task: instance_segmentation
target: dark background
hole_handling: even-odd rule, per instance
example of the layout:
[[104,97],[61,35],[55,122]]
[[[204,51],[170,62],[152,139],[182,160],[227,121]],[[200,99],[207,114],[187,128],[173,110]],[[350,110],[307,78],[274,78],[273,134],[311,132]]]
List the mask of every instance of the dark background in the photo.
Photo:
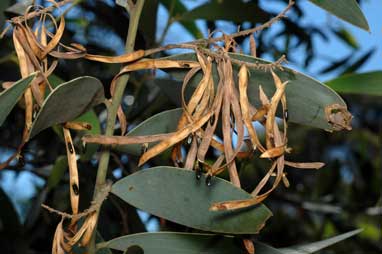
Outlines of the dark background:
[[[319,171],[287,169],[290,188],[279,187],[265,202],[275,214],[257,238],[276,247],[283,247],[305,242],[316,241],[357,228],[365,229],[360,235],[330,248],[321,253],[382,253],[381,213],[382,155],[381,143],[382,131],[382,101],[378,96],[344,95],[343,96],[354,116],[352,132],[329,133],[322,130],[291,124],[289,131],[289,143],[294,150],[291,160],[302,161],[323,161],[327,165]],[[62,139],[52,128],[41,133],[24,148],[25,165],[14,163],[0,173],[0,241],[3,253],[50,253],[53,234],[59,218],[40,209],[40,204],[44,203],[63,211],[70,209],[68,175],[64,174],[54,186],[48,188],[46,184],[58,156],[65,156],[65,148]],[[349,26],[339,26],[337,21],[320,27],[313,22],[300,22],[311,14],[304,7],[306,3],[298,2],[286,19],[282,20],[276,27],[256,34],[258,56],[273,60],[285,53],[291,65],[316,77],[335,77],[344,73],[359,72],[377,52],[372,46],[354,45],[338,31]],[[114,55],[122,53],[129,20],[125,10],[111,1],[82,1],[73,7],[67,16],[64,43],[77,42],[83,44],[91,53]],[[98,229],[106,240],[126,234],[158,229],[188,230],[181,226],[166,222],[140,212],[112,196],[104,204]],[[175,25],[168,32],[180,29],[176,37],[179,42],[200,37],[208,29],[212,31],[218,28],[249,27],[262,23],[276,14],[278,10],[267,8],[267,2],[277,7],[288,1],[248,1],[254,5],[253,13],[242,13],[235,15],[223,13],[211,13],[206,17],[201,15],[201,22],[190,21]],[[133,106],[125,99],[124,109],[131,127],[153,114],[176,106],[146,79],[153,73],[134,73],[125,93],[128,99],[134,99]],[[148,1],[143,12],[135,49],[154,47],[168,41],[173,35],[167,37],[157,33],[157,27],[162,32],[167,21],[166,16],[169,10],[171,17],[181,16],[181,9],[174,8],[173,1]],[[55,74],[63,80],[67,80],[84,75],[94,76],[103,81],[106,93],[111,80],[121,66],[97,63],[81,60],[60,62]],[[17,106],[0,129],[1,162],[15,150],[20,141],[23,125],[23,111]],[[1,81],[18,80],[20,76],[10,34],[0,41],[0,77]],[[79,162],[81,193],[81,208],[85,209],[91,200],[97,166],[97,154],[90,158]],[[115,180],[137,170],[137,157],[120,154],[115,152],[110,163],[109,178]],[[262,164],[255,159],[239,161],[239,167],[244,187],[250,192],[265,170]],[[339,56],[323,57],[326,45],[316,41],[323,41],[330,45],[334,41],[341,47],[346,47],[351,53],[344,58]],[[101,105],[95,109],[100,118],[102,128],[105,120],[105,109]],[[242,45],[244,52],[248,53],[248,39],[239,38],[237,42]],[[3,1],[3,5],[11,5],[14,1]],[[185,29],[188,33],[183,40],[182,35]],[[195,1],[190,1],[190,5],[195,5]],[[7,13],[8,19],[13,13]]]

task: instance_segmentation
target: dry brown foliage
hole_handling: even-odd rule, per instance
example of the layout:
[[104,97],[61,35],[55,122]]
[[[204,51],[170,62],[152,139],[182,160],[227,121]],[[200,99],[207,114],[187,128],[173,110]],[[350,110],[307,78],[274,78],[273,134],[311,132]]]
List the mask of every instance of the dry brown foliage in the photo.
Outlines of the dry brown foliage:
[[[271,161],[271,167],[252,192],[252,199],[228,201],[214,204],[209,209],[213,211],[238,209],[261,203],[282,181],[287,188],[289,184],[284,170],[285,165],[297,168],[320,169],[325,164],[317,162],[310,163],[288,162],[284,156],[293,150],[288,146],[288,113],[285,89],[289,80],[281,80],[273,70],[280,69],[283,58],[271,64],[254,64],[231,59],[228,53],[235,50],[235,36],[250,36],[252,54],[256,57],[256,47],[252,34],[269,26],[284,16],[293,4],[292,0],[285,10],[262,26],[230,35],[163,47],[149,50],[140,50],[120,56],[105,56],[88,54],[85,47],[78,44],[65,45],[60,42],[65,29],[65,20],[62,14],[57,23],[50,11],[69,1],[62,1],[47,9],[36,7],[29,8],[25,15],[11,20],[13,27],[13,39],[20,66],[21,76],[25,77],[34,72],[39,73],[25,92],[22,103],[25,108],[25,125],[23,139],[18,154],[28,139],[34,113],[38,111],[44,101],[45,90],[53,90],[47,78],[57,67],[58,59],[84,59],[106,63],[124,63],[123,67],[110,84],[112,96],[118,79],[125,73],[147,69],[152,70],[170,68],[189,69],[183,80],[182,91],[182,103],[183,113],[180,118],[175,132],[146,136],[87,136],[83,138],[83,143],[94,143],[112,145],[143,144],[145,148],[139,160],[139,167],[170,148],[173,165],[195,171],[199,177],[202,171],[207,174],[207,185],[211,184],[211,177],[227,169],[231,183],[240,188],[240,182],[235,160],[252,156]],[[78,206],[80,195],[76,156],[69,129],[81,130],[91,128],[90,124],[69,122],[63,124],[63,128],[69,165],[72,214],[65,214],[45,206],[49,210],[63,217],[56,230],[52,252],[58,254],[70,251],[75,244],[87,245],[91,237],[97,222],[97,212],[111,187],[105,187],[105,192],[100,197],[96,197],[91,207],[83,213],[79,213]],[[262,105],[257,108],[249,102],[247,91],[249,68],[256,68],[271,73],[276,91],[269,99],[260,86],[258,99]],[[190,61],[155,59],[147,59],[143,57],[172,48],[186,48],[194,50],[198,61]],[[340,129],[349,127],[350,115],[345,119],[336,117],[338,112],[342,114],[347,111],[335,105],[326,107],[327,120]],[[189,100],[185,99],[184,93],[192,78],[200,72],[203,76]],[[117,114],[121,124],[122,134],[127,130],[127,122],[121,106]],[[261,141],[254,125],[255,122],[265,127],[265,141]],[[208,162],[206,156],[211,149],[220,154],[214,162]],[[282,128],[277,121],[276,112],[281,106],[282,112]],[[240,65],[240,70],[236,76],[233,70],[233,64]],[[271,176],[275,176],[271,188],[264,190],[267,183],[271,181]],[[253,254],[253,245],[246,241],[246,249]],[[218,76],[217,85],[212,74],[216,65]],[[47,25],[54,25],[55,33],[48,32]],[[147,150],[147,143],[159,142]],[[81,227],[76,224],[81,218],[85,219]],[[70,220],[69,226],[64,226],[64,220]],[[181,149],[186,147],[186,155],[182,154]],[[214,43],[224,41],[223,47]],[[34,30],[29,24],[34,21]],[[235,132],[236,138],[232,140]]]

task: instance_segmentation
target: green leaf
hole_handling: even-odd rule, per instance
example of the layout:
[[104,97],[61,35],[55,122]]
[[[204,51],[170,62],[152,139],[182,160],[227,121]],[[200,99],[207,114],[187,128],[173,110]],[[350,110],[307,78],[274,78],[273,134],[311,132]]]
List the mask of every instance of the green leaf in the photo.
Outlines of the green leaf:
[[235,211],[225,211],[215,212],[209,211],[209,207],[214,203],[228,200],[247,199],[251,198],[251,195],[220,178],[213,177],[212,182],[212,186],[205,186],[205,175],[199,180],[197,180],[193,171],[170,167],[166,167],[162,166],[140,171],[124,178],[115,183],[112,188],[113,193],[128,203],[138,208],[160,217],[189,227],[212,232],[217,232],[229,234],[255,234],[259,232],[264,225],[266,221],[272,214],[268,208],[261,204],[257,206]]
[[139,23],[139,28],[140,32],[144,34],[146,44],[146,48],[150,48],[155,46],[156,36],[157,22],[157,18],[159,2],[158,0],[152,0],[148,1],[145,1],[145,3],[142,11],[141,16]]
[[68,168],[68,164],[67,157],[65,156],[58,156],[55,162],[50,175],[47,181],[47,186],[48,190],[50,190],[57,186],[60,181]]
[[32,138],[43,130],[54,125],[70,121],[74,119],[87,111],[92,107],[104,101],[104,92],[102,84],[98,79],[91,77],[84,76],[72,80],[56,87],[49,95],[46,99],[32,125],[29,138]]
[[[91,124],[92,128],[93,129],[89,130],[79,131],[80,134],[79,139],[84,135],[88,134],[92,134],[96,135],[101,133],[101,128],[100,123],[98,117],[94,111],[95,110],[90,110],[88,111],[72,121],[79,122],[86,122]],[[86,149],[86,151],[82,152],[81,155],[80,160],[83,161],[87,161],[91,159],[93,155],[97,150],[99,146],[98,144],[87,144]],[[51,85],[55,88],[64,82],[61,78],[53,74],[48,78]],[[63,140],[62,128],[60,126],[54,125],[53,129],[57,134]],[[82,142],[80,145],[82,148]]]
[[334,34],[341,40],[354,49],[358,49],[359,47],[359,45],[356,38],[347,30],[343,28],[341,28],[337,30],[333,30]]
[[28,86],[35,76],[35,72],[29,76],[16,82],[9,88],[5,90],[0,93],[0,126],[3,124],[6,118],[18,101]]
[[[152,135],[155,134],[169,133],[175,131],[177,127],[178,120],[183,112],[181,108],[176,108],[178,109],[174,109],[161,112],[147,119],[131,130],[127,135],[128,136]],[[141,144],[134,144],[132,145],[126,145],[116,146],[116,150],[134,155],[139,156],[141,152]],[[156,143],[150,143],[149,147],[153,146]]]
[[357,227],[359,227],[363,229],[359,236],[361,238],[369,240],[378,241],[382,238],[382,231],[380,225],[373,220],[372,216],[364,215],[356,219],[356,223]]
[[334,0],[336,1],[330,0],[309,0],[314,4],[320,7],[325,10],[341,19],[367,31],[370,31],[369,25],[357,2],[354,0]]
[[[106,248],[98,249],[97,248],[96,254],[113,254],[111,250],[109,248],[105,247]],[[100,231],[96,231],[96,243],[104,242],[104,240],[102,236],[99,232]]]
[[2,0],[0,3],[0,27],[3,28],[5,20],[4,11],[8,8],[10,1],[11,0]]
[[226,20],[239,23],[243,22],[248,21],[255,23],[263,23],[270,19],[270,15],[259,7],[258,4],[250,2],[244,3],[240,1],[225,0],[223,1],[213,1],[197,7],[193,9],[181,16],[181,20],[191,20],[202,19],[211,21],[220,20]]
[[[166,79],[162,78],[158,78],[154,80],[153,79],[154,84],[158,87],[160,88],[164,95],[166,95],[170,101],[177,105],[181,106],[182,104],[181,90],[179,90],[179,87],[181,87],[183,82],[178,80],[174,80],[169,78]],[[187,95],[187,90],[186,93]],[[190,98],[185,98],[188,99]]]
[[[210,234],[182,233],[176,232],[157,232],[155,233],[142,233],[123,236],[98,245],[97,247],[107,248],[123,251],[127,250],[126,254],[130,254],[130,250],[136,249],[140,249],[146,254],[217,254],[243,254],[247,253],[243,247],[240,239],[235,237]],[[254,244],[257,254],[283,254],[280,251],[262,243],[256,242]]]
[[[303,74],[289,68],[283,67],[283,71],[277,69],[275,71],[282,81],[289,81],[286,87],[287,104],[289,112],[289,118],[290,122],[311,126],[328,130],[331,130],[332,128],[327,121],[324,110],[327,105],[337,104],[347,106],[342,98],[330,88],[316,80]],[[270,97],[275,93],[275,86],[270,72],[259,69],[249,68],[250,72],[249,80],[248,93],[249,100],[257,107],[260,107],[259,94],[259,85],[261,85],[266,94]],[[251,63],[271,63],[262,59],[234,53],[229,53],[229,56],[233,59]],[[196,56],[193,52],[188,54],[181,54],[168,57],[165,59],[180,60],[196,60]],[[177,70],[165,70],[177,80],[183,80],[187,70],[175,69]],[[189,86],[196,87],[202,76],[200,72],[190,80]],[[219,83],[216,68],[213,73],[215,84]],[[181,86],[177,87],[171,86],[171,89],[180,93],[181,91]],[[237,64],[234,64],[234,71],[236,76],[239,67]]]
[[311,243],[285,248],[280,249],[281,252],[285,254],[303,254],[314,253],[337,243],[353,236],[360,233],[363,229],[358,229],[324,240]]
[[128,5],[127,0],[117,0],[115,1],[117,5],[122,6],[120,7],[128,8]]
[[[51,74],[48,78],[48,80],[53,89],[60,85],[61,84],[65,82],[63,79],[58,76],[54,74]],[[48,94],[50,93],[49,89],[46,89],[46,93]]]
[[340,59],[336,59],[336,60],[332,62],[327,66],[318,71],[319,74],[325,74],[331,72],[335,70],[347,68],[346,67],[351,58],[354,54],[353,52]]
[[[6,15],[11,17],[16,16],[23,16],[29,6],[33,5],[33,0],[21,0],[23,1],[19,1],[11,6],[8,5],[7,7],[8,7],[5,11]],[[7,1],[8,3],[10,2],[8,1]],[[15,2],[14,0],[13,2]]]
[[177,20],[178,20],[181,25],[190,33],[196,38],[202,38],[203,34],[198,27],[194,21],[185,21],[180,18],[186,13],[189,12],[188,10],[183,4],[180,0],[160,0],[160,1],[165,7],[171,15],[173,17]]
[[356,71],[360,68],[370,59],[371,55],[375,52],[375,48],[373,48],[371,49],[362,55],[359,59],[354,62],[344,70],[342,74],[346,74],[355,72]]
[[377,96],[382,96],[382,71],[375,71],[371,72],[357,74],[348,74],[326,82],[325,83],[330,87],[336,91],[341,93],[350,94],[370,95]]

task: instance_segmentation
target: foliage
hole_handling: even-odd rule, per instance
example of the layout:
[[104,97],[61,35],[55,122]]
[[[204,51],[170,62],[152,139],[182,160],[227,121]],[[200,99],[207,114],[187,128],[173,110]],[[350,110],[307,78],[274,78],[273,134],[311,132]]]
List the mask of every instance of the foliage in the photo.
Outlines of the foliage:
[[[20,221],[9,196],[0,188],[1,230],[4,252],[25,253],[31,250],[37,253],[110,253],[111,249],[135,253],[252,253],[313,253],[359,233],[356,244],[339,245],[334,253],[365,251],[376,254],[382,247],[378,241],[382,236],[376,225],[381,203],[379,187],[382,176],[379,170],[381,144],[378,140],[381,106],[376,100],[381,94],[380,71],[354,74],[373,53],[373,48],[359,58],[336,59],[321,70],[322,73],[340,71],[345,74],[325,84],[283,65],[286,59],[298,64],[291,56],[296,49],[303,47],[306,51],[302,65],[306,69],[318,55],[313,44],[315,36],[327,37],[327,33],[334,33],[341,42],[350,46],[354,52],[359,49],[359,44],[346,29],[335,27],[323,28],[300,22],[301,16],[306,15],[299,2],[285,1],[285,8],[278,14],[263,8],[263,1],[209,1],[189,10],[186,1],[175,0],[80,1],[63,0],[56,2],[35,1],[42,6],[29,7],[32,3],[27,1],[9,6],[8,0],[0,5],[0,10],[9,18],[2,39],[2,91],[0,95],[1,152],[6,148],[11,152],[2,154],[0,169],[23,173],[28,171],[45,180],[25,214],[25,221]],[[314,4],[362,29],[369,30],[369,25],[356,1],[310,1]],[[175,22],[183,27],[195,40],[183,43],[165,44],[167,34]],[[219,19],[243,26],[242,30],[226,34],[219,32]],[[161,35],[157,36],[157,16],[161,12],[164,8],[170,16]],[[204,38],[198,19],[206,20],[206,27],[213,32]],[[350,104],[357,121],[351,125],[352,117],[345,102],[337,92],[341,93]],[[144,233],[154,221],[163,232]],[[262,58],[265,54],[273,55],[274,63]],[[142,210],[149,213],[148,221],[143,221]],[[276,23],[280,26],[277,34],[271,32]],[[312,243],[301,245],[301,236]],[[285,41],[283,49],[277,42],[281,37]],[[310,171],[324,167],[321,158],[328,164],[318,172]]]

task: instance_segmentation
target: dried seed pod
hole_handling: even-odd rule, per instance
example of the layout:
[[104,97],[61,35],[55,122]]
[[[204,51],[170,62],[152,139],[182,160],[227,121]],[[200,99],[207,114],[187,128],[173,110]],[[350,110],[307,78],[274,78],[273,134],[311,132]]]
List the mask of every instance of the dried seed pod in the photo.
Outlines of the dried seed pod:
[[70,178],[69,179],[71,188],[70,189],[70,196],[73,215],[78,213],[79,199],[79,192],[78,194],[79,186],[79,180],[78,173],[77,160],[75,152],[72,143],[73,142],[71,136],[69,129],[65,128],[63,128],[63,132],[66,144],[69,170],[69,174]]
[[197,145],[199,146],[201,144],[202,140],[202,138],[198,136],[197,139]]
[[75,130],[90,130],[92,129],[92,125],[90,123],[84,122],[66,122],[64,125],[65,128]]
[[64,232],[62,226],[63,228],[63,219],[61,219],[61,222],[57,225],[55,233],[53,238],[52,253],[53,254],[64,254],[65,252],[61,244],[61,242],[64,236]]
[[282,179],[283,183],[286,188],[289,188],[290,186],[289,180],[287,178],[285,172],[282,177]]
[[252,34],[249,36],[250,40],[250,50],[251,54],[253,57],[257,57],[256,46],[256,42],[254,38],[254,35]]
[[83,235],[82,236],[80,244],[82,246],[87,246],[89,243],[91,239],[95,229],[97,222],[97,217],[96,213],[94,213],[88,217],[86,221],[87,226],[85,231]]
[[254,242],[249,239],[243,239],[243,243],[245,248],[246,249],[248,254],[255,254],[255,248],[253,243]]

